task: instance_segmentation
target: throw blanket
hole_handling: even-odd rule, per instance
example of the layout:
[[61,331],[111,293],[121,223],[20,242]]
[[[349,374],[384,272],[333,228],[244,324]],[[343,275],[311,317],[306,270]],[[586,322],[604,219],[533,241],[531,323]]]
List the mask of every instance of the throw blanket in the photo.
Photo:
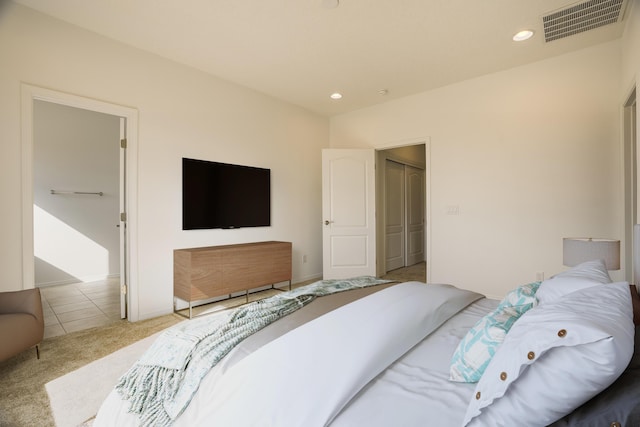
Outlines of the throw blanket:
[[213,318],[203,317],[186,322],[164,332],[151,347],[119,381],[115,388],[125,400],[129,401],[129,411],[139,415],[141,426],[168,426],[178,417],[190,402],[204,376],[239,342],[273,322],[303,307],[318,297],[352,289],[392,282],[366,276],[345,280],[325,280],[251,303],[230,311],[227,315]]

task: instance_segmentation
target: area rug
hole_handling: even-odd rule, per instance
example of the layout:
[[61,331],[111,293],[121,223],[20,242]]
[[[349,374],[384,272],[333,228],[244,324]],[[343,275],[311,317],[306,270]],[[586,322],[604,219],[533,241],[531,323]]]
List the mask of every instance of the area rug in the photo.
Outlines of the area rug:
[[[36,359],[35,349],[30,349],[8,360],[0,362],[0,427],[52,427],[56,425],[52,414],[48,395],[45,385],[54,380],[162,330],[184,320],[181,316],[171,314],[155,318],[132,323],[127,321],[117,321],[109,325],[45,339],[40,346],[40,360]],[[89,385],[98,384],[92,380]]]
[[54,420],[57,427],[77,427],[96,415],[101,404],[113,388],[117,381],[127,370],[152,343],[159,333],[150,336],[56,379],[47,383],[45,387],[48,394]]

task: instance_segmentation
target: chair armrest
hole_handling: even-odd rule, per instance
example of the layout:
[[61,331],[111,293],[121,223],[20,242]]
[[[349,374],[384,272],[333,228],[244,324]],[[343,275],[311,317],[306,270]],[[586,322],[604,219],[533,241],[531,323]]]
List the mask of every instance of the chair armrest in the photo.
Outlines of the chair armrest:
[[0,314],[19,313],[25,313],[30,314],[43,323],[44,321],[40,291],[37,287],[32,289],[29,289],[11,292],[0,292]]

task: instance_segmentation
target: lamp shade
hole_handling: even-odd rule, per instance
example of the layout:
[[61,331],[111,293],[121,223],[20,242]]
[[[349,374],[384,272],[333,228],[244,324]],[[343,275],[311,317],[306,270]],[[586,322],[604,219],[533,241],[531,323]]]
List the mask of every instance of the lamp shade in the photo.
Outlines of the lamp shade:
[[583,262],[601,259],[605,262],[607,270],[620,270],[620,240],[587,238],[563,238],[563,264],[570,267],[577,265]]

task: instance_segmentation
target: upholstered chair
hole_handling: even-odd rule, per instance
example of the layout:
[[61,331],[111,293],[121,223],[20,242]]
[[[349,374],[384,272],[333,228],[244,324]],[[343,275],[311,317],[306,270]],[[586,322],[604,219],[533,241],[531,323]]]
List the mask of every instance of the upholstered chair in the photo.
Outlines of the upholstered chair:
[[41,298],[39,288],[10,292],[0,292],[0,361],[8,359],[30,348],[35,346],[37,359],[39,359],[39,345],[43,338],[44,332],[44,321]]

